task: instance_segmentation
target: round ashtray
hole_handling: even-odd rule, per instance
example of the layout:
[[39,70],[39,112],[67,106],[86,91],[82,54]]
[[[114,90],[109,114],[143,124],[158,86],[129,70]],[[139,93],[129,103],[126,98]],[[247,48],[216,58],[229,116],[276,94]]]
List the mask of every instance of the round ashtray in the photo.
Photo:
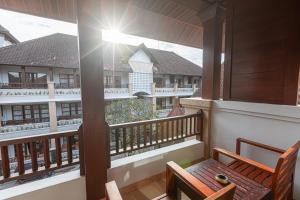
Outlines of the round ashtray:
[[216,181],[218,181],[220,183],[225,185],[229,183],[229,181],[228,177],[222,174],[217,174],[215,177]]

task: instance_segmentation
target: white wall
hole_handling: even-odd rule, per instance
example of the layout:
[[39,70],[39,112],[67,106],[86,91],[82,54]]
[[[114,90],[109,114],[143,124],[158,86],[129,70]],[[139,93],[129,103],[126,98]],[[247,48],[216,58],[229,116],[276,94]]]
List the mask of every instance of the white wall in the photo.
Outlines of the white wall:
[[54,200],[52,199],[59,200],[86,200],[85,182],[85,178],[79,176],[79,171],[70,172],[45,179],[28,183],[0,191],[0,199],[19,200]]
[[186,165],[191,162],[199,159],[203,157],[203,150],[204,146],[202,142],[195,140],[188,141],[166,147],[148,152],[143,153],[125,158],[112,161],[111,167],[108,171],[108,180],[115,180],[119,188],[120,187],[124,187],[137,182],[161,173],[165,171],[167,162],[173,161],[181,165]]
[[[265,104],[249,103],[226,101],[215,101],[213,105],[212,120],[212,146],[222,147],[235,152],[235,140],[239,137],[245,138],[269,145],[281,148],[286,149],[296,143],[300,138],[300,107],[296,106],[288,106]],[[275,167],[278,158],[278,154],[271,153],[266,151],[262,151],[255,148],[246,148],[248,147],[242,149],[242,154],[250,158],[273,167]],[[300,157],[299,154],[296,168],[295,187],[295,198],[300,200]]]
[[0,47],[3,47],[4,45],[4,41],[5,43],[4,39],[4,35],[2,34],[0,34]]

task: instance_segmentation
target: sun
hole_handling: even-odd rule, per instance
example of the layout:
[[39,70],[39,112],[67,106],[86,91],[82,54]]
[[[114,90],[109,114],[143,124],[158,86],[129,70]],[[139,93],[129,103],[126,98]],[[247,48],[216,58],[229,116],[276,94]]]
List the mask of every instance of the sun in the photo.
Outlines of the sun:
[[115,29],[112,29],[108,30],[104,30],[102,31],[102,35],[104,40],[109,41],[115,43],[121,43],[124,39],[123,35],[119,30]]

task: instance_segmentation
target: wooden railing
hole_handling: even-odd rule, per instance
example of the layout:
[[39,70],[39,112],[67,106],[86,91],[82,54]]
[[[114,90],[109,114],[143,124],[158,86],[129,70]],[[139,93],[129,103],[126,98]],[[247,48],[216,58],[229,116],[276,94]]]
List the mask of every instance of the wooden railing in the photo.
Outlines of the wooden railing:
[[46,83],[0,83],[0,89],[44,89],[48,88],[48,84]]
[[[0,140],[1,158],[1,169],[0,183],[13,180],[19,180],[42,175],[50,171],[65,167],[68,167],[79,163],[79,153],[79,136],[78,131],[65,131],[42,135],[25,137],[13,139]],[[15,153],[15,157],[9,157],[9,149],[13,149]],[[76,155],[75,150],[78,154]]]
[[198,136],[202,139],[202,111],[196,114],[174,117],[158,119],[143,121],[126,123],[114,125],[110,125],[110,155],[112,156],[150,147],[182,139],[193,136]]
[[[81,175],[84,175],[84,163],[83,152],[79,150],[79,146],[83,150],[83,143],[79,143],[83,138],[81,126],[78,131],[72,131],[58,132],[34,136],[30,136],[14,139],[0,140],[1,157],[0,166],[0,184],[12,180],[21,180],[34,177],[37,177],[54,170],[71,166],[80,163],[80,167]],[[198,136],[202,141],[202,111],[196,114],[180,116],[168,118],[150,120],[112,125],[107,127],[110,138],[109,146],[110,156],[121,154],[160,145],[171,142],[178,141],[191,136]],[[15,156],[11,157],[9,151],[15,152]]]

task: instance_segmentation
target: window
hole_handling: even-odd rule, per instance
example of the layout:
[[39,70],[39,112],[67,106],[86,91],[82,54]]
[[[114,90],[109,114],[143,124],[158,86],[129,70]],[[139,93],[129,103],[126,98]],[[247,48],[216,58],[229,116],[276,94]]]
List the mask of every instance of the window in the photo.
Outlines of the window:
[[164,83],[163,78],[154,78],[154,82],[156,83],[156,87],[164,87]]
[[28,83],[47,83],[47,75],[44,73],[38,73],[26,72],[25,75],[25,82]]
[[8,72],[8,77],[9,83],[21,83],[21,72]]
[[105,75],[104,78],[104,84],[106,88],[113,88],[111,87],[121,88],[121,76],[115,76],[109,75]]
[[157,98],[157,110],[161,110],[166,109],[166,98]]
[[79,103],[62,103],[61,106],[62,112],[62,116],[68,116],[81,115],[82,113],[81,104]]
[[22,120],[24,119],[23,114],[23,107],[21,106],[15,105],[17,106],[12,106],[13,121],[14,120]]
[[49,121],[49,112],[47,103],[42,105],[14,105],[12,106],[12,110],[13,120],[33,120],[33,122],[40,122]]
[[[73,74],[59,74],[59,81],[61,86],[67,88],[76,86],[75,85],[75,78]],[[77,82],[79,79],[79,77],[76,77],[77,80],[78,78]]]
[[192,84],[192,77],[189,76],[188,79],[188,84]]

